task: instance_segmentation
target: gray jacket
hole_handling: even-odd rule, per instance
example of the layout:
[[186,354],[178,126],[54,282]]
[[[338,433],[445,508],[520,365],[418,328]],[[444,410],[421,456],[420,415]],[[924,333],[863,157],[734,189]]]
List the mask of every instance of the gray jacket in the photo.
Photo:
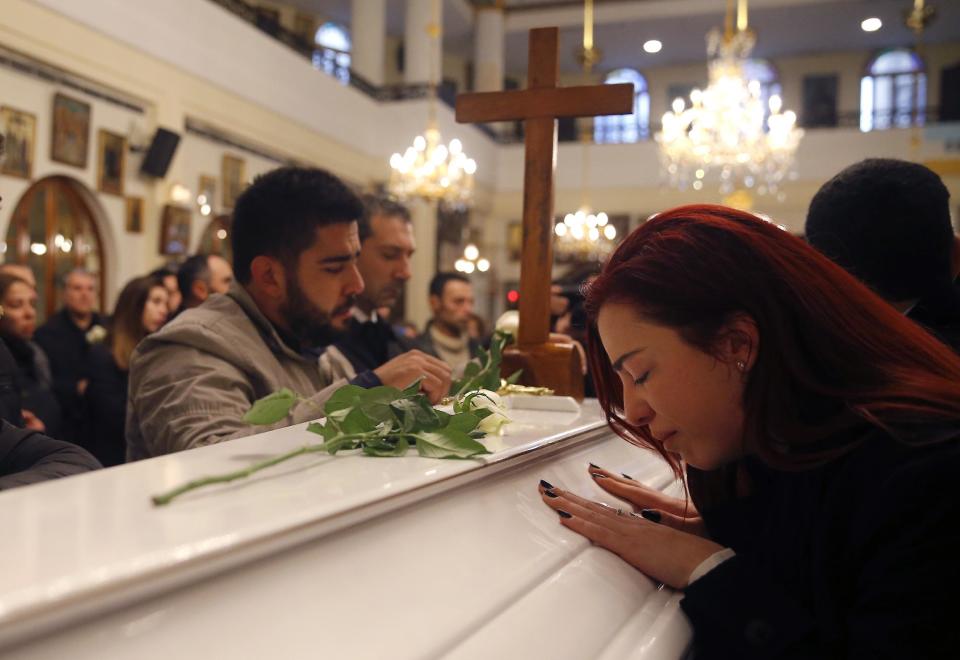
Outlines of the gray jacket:
[[[321,417],[324,402],[353,375],[345,360],[300,355],[288,347],[242,286],[234,284],[226,295],[213,295],[201,306],[184,312],[167,325],[141,342],[131,358],[126,426],[127,460],[131,461],[216,443]],[[251,426],[241,420],[254,401],[285,387],[309,399],[295,405],[287,419],[271,426]]]

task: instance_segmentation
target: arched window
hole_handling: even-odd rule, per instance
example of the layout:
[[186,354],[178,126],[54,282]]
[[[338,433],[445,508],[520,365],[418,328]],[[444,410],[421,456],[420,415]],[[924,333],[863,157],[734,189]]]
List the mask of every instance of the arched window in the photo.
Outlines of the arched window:
[[923,61],[916,53],[908,49],[891,49],[878,54],[868,65],[866,73],[861,80],[860,111],[860,127],[863,132],[894,127],[908,127],[912,125],[923,125],[925,117],[926,91],[926,80]]
[[771,63],[765,59],[753,58],[745,61],[743,67],[744,78],[748,81],[758,81],[760,88],[760,99],[764,108],[764,126],[766,126],[766,120],[770,114],[769,99],[774,95],[782,97],[782,89],[777,71]]
[[100,310],[104,310],[104,263],[102,243],[94,218],[94,212],[85,198],[83,184],[64,176],[52,176],[41,179],[28,188],[15,207],[4,241],[0,242],[0,250],[4,261],[30,266],[37,280],[37,303],[38,325],[51,316],[62,306],[62,280],[71,270],[82,268],[91,273],[99,282]]
[[638,71],[631,69],[619,69],[610,73],[604,80],[605,84],[634,83],[634,100],[633,113],[628,115],[596,117],[594,121],[594,142],[599,143],[632,143],[649,137],[649,123],[650,101],[646,80]]
[[351,41],[346,29],[336,23],[328,22],[320,26],[315,33],[314,42],[317,47],[313,55],[313,64],[315,68],[322,70],[338,79],[346,85],[350,80],[351,46]]

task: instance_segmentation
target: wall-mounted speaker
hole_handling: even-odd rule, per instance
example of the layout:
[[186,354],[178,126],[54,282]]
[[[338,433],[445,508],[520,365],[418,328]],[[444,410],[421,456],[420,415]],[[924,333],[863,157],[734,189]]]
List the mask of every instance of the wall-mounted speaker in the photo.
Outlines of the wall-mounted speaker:
[[141,174],[161,178],[165,176],[180,140],[179,134],[163,128],[158,128],[144,157],[141,167]]

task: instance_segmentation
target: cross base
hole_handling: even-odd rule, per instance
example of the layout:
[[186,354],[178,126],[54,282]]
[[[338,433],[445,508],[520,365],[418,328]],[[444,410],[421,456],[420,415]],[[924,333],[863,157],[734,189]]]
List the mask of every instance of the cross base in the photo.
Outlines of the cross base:
[[579,401],[584,400],[584,379],[580,354],[574,345],[570,343],[548,341],[540,344],[513,344],[505,347],[502,356],[501,371],[504,378],[520,369],[524,370],[518,384],[536,386],[545,386],[553,389],[556,395],[570,396]]

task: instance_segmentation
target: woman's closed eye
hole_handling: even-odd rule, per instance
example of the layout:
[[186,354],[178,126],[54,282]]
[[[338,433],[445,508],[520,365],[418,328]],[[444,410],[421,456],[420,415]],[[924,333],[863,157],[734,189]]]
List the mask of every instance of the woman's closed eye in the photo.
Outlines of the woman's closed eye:
[[634,385],[642,385],[647,382],[650,374],[650,370],[648,370],[634,380]]

